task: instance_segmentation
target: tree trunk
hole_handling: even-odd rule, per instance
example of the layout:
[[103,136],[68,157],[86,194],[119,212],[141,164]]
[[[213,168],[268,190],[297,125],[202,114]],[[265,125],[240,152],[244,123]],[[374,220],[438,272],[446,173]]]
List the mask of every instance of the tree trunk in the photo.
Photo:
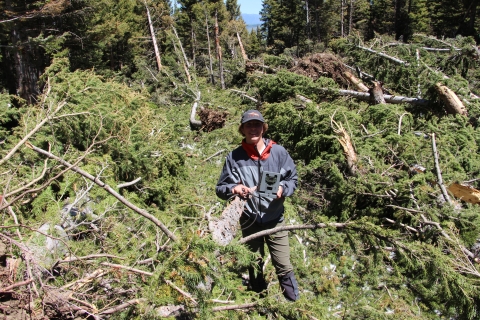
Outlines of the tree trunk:
[[[10,45],[2,46],[2,63],[4,67],[4,72],[11,74],[11,81],[7,84],[12,94],[16,94],[31,104],[35,103],[40,90],[37,82],[46,65],[43,59],[44,55],[43,49],[30,40],[36,38],[42,31],[45,26],[42,22],[39,16],[28,19],[14,19],[8,24],[2,24],[3,32],[10,35]],[[10,16],[18,15],[18,17],[28,11],[27,7],[31,4],[31,1],[23,1],[19,3],[12,1],[6,1],[3,6],[4,12],[9,12]]]
[[149,9],[145,0],[144,0],[145,8],[146,8],[148,21],[153,44],[154,48],[157,65],[158,70],[161,71],[162,67],[161,61],[160,52],[158,48],[157,42],[154,29],[152,22],[150,13]]
[[445,104],[447,113],[450,114],[458,114],[466,116],[469,115],[465,107],[461,101],[455,93],[447,87],[439,83],[435,84],[435,88],[439,95],[441,99]]
[[208,19],[208,15],[206,9],[205,10],[206,28],[207,41],[208,47],[208,51],[210,70],[209,68],[211,83],[214,84],[215,84],[215,79],[213,71],[213,65],[211,51],[211,43],[209,33]]
[[[174,32],[176,38],[179,44],[182,54],[183,60],[180,56],[180,61],[181,59],[187,79],[187,83],[191,83],[191,77],[189,71],[189,63],[187,59],[181,43],[181,41],[178,37],[178,35],[174,26],[172,24],[172,28]],[[174,40],[172,39],[173,40],[172,42],[174,46],[175,52],[177,52],[177,47]]]
[[386,103],[381,82],[375,81],[373,82],[373,86],[370,90],[369,88],[370,98],[370,102],[375,105],[378,104],[384,104]]
[[248,57],[246,53],[243,45],[241,39],[239,32],[237,31],[236,33],[238,40],[244,62],[248,61]]
[[353,24],[353,18],[354,8],[353,3],[354,5],[354,0],[350,0],[349,11],[349,21],[348,34],[346,35],[350,35],[352,30]]
[[218,21],[217,10],[215,13],[215,41],[217,53],[217,56],[219,64],[219,70],[221,86],[222,89],[225,89],[225,83],[224,79],[223,68],[222,53],[220,43],[220,35]]
[[364,84],[356,77],[351,73],[349,71],[345,71],[344,74],[345,77],[354,85],[355,85],[357,89],[363,92],[368,92],[369,90],[369,88]]
[[190,68],[191,65],[190,64],[185,53],[183,46],[179,37],[178,36],[175,26],[172,23],[172,28],[179,44],[181,51],[183,55],[184,60],[188,68]]
[[344,0],[340,0],[341,4],[341,9],[340,7],[341,14],[340,12],[341,19],[340,17],[341,21],[340,19],[341,30],[340,34],[343,39],[344,35]]

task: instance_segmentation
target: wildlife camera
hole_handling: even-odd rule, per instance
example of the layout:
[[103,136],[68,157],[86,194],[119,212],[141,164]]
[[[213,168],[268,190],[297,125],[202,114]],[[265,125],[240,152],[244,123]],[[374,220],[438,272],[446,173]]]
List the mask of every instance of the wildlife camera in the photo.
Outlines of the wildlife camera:
[[280,181],[281,175],[280,173],[271,172],[267,171],[263,171],[261,177],[261,179],[259,189],[259,193],[262,194],[272,197],[275,197],[278,190]]

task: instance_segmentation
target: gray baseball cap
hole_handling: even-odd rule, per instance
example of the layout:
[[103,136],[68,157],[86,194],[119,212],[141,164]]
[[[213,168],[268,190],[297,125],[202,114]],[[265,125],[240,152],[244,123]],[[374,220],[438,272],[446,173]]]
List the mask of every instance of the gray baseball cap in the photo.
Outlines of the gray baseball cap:
[[261,113],[257,110],[251,109],[252,110],[247,110],[247,111],[243,113],[241,120],[241,124],[243,124],[249,121],[255,120],[260,121],[264,123],[265,121]]

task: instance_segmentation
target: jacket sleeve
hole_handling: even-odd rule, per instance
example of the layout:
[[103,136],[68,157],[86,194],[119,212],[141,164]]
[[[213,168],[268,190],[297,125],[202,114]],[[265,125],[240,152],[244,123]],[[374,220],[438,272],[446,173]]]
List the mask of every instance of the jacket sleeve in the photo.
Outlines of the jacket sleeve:
[[286,197],[292,195],[297,187],[298,180],[296,168],[293,160],[290,156],[286,150],[284,150],[285,154],[285,160],[282,165],[281,171],[281,178],[280,185],[283,187],[282,196]]
[[234,165],[234,161],[232,161],[231,152],[227,157],[224,164],[223,168],[216,186],[216,195],[220,198],[224,200],[228,200],[232,195],[232,190],[235,186],[241,182],[239,178],[234,172],[235,171],[233,167]]

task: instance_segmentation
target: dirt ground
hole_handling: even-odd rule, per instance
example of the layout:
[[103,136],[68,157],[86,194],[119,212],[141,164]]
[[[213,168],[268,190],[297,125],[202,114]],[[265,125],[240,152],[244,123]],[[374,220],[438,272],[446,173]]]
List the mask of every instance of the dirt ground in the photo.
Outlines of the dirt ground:
[[226,112],[222,112],[207,108],[201,108],[201,109],[198,114],[202,123],[202,130],[206,132],[210,132],[216,129],[222,128],[224,125],[227,117],[227,113]]
[[327,53],[318,53],[306,57],[297,61],[294,67],[290,68],[289,71],[309,77],[315,80],[321,77],[327,77],[331,78],[342,87],[348,87],[349,82],[344,75],[347,70],[342,61],[334,55]]

